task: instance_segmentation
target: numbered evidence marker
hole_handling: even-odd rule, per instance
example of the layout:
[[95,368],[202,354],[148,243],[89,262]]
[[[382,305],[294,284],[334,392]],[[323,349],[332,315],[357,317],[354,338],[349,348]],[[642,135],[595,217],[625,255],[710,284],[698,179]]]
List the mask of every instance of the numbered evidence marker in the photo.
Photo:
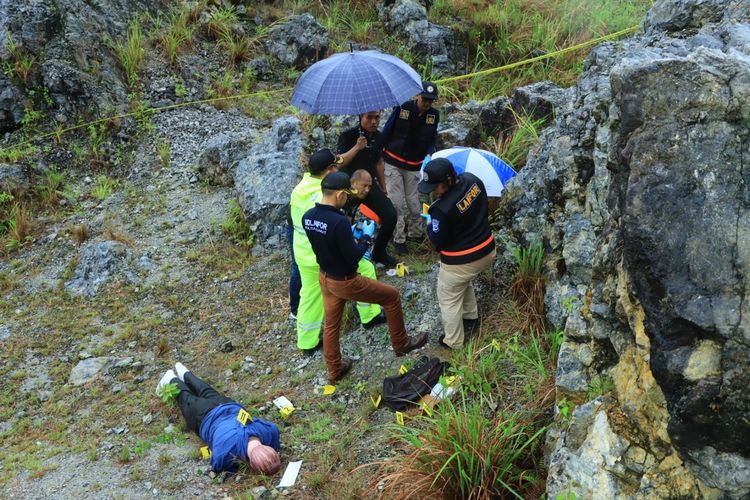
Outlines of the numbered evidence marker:
[[429,403],[427,401],[423,400],[420,406],[421,406],[422,411],[430,417],[434,416],[433,415],[433,410]]
[[250,414],[244,409],[240,409],[240,410],[237,416],[237,419],[243,426],[247,424],[248,421],[252,423],[252,418]]
[[426,215],[427,214],[429,213],[429,209],[430,207],[428,204],[424,203],[422,203],[422,213]]
[[208,446],[204,446],[200,448],[200,451],[202,459],[206,460],[210,459],[211,455],[211,452]]
[[407,367],[403,364],[402,364],[399,369],[399,375],[403,375],[407,373],[408,371]]
[[398,410],[395,414],[396,421],[398,424],[403,426],[404,424],[404,415],[402,412],[398,412]]
[[336,387],[332,385],[324,385],[322,388],[324,396],[325,395],[331,395],[336,391]]

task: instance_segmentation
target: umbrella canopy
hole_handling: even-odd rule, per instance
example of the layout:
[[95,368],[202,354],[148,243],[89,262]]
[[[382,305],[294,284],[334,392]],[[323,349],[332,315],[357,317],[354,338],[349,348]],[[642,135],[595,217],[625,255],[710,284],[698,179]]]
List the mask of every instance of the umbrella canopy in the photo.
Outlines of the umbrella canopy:
[[411,67],[399,58],[371,50],[335,54],[312,65],[300,77],[295,88],[291,101],[293,105],[311,114],[332,115],[354,115],[399,105],[408,100],[422,91],[421,78]]
[[431,156],[432,159],[443,158],[450,160],[458,174],[465,172],[472,173],[482,180],[487,191],[487,195],[491,197],[499,197],[504,189],[505,183],[517,174],[512,168],[496,155],[488,151],[475,148],[456,146],[451,148],[438,151]]

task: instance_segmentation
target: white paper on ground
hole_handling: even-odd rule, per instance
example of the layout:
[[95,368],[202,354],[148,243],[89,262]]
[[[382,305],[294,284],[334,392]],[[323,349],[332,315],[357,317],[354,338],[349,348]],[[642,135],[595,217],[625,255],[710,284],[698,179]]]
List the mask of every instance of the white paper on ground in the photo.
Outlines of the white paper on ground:
[[278,408],[281,409],[289,406],[293,406],[291,402],[284,396],[281,396],[273,400],[273,404]]
[[289,487],[293,486],[295,483],[301,467],[303,461],[302,460],[298,461],[289,463],[279,483],[278,488]]

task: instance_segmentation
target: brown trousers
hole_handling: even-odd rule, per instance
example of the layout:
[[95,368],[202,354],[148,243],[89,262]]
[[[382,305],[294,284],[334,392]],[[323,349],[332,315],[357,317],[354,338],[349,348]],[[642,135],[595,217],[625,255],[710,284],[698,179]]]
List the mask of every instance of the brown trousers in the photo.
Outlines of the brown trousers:
[[325,313],[325,320],[323,330],[323,349],[329,377],[335,377],[339,372],[341,367],[340,336],[340,328],[344,308],[347,301],[352,300],[381,305],[385,311],[389,328],[392,348],[398,352],[406,345],[408,339],[404,323],[399,290],[394,287],[371,279],[358,274],[353,278],[341,281],[330,278],[322,270],[319,274],[319,282],[322,293]]

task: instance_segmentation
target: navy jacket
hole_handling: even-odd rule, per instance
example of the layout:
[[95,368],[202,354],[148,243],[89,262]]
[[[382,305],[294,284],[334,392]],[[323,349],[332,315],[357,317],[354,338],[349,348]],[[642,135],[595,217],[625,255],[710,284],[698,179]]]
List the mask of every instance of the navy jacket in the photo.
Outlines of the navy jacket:
[[302,218],[303,227],[311,244],[321,271],[339,278],[354,275],[357,270],[359,262],[372,243],[371,238],[367,237],[363,238],[358,241],[354,239],[349,221],[339,210],[329,205],[316,203],[315,207],[307,211]]

